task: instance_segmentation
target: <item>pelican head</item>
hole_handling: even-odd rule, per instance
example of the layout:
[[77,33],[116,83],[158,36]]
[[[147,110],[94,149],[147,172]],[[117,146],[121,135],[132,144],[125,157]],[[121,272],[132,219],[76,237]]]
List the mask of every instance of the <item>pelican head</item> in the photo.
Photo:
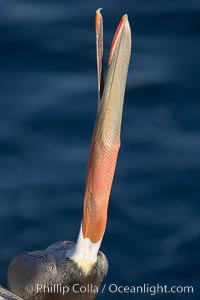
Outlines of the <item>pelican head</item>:
[[[104,84],[103,67],[103,19],[99,8],[96,13],[96,39],[97,61],[98,85],[98,105],[97,114],[92,137],[89,158],[83,208],[83,216],[78,238],[76,243],[65,241],[58,242],[43,250],[31,252],[25,252],[13,259],[10,264],[8,270],[8,282],[10,290],[24,299],[50,299],[54,297],[57,299],[61,298],[74,300],[79,299],[94,300],[97,290],[88,290],[84,293],[75,293],[73,287],[77,284],[84,286],[92,284],[93,288],[99,287],[107,273],[108,267],[107,257],[99,250],[105,230],[107,221],[107,213],[109,200],[120,144],[120,137],[122,114],[126,82],[131,50],[131,33],[127,15],[122,16],[114,36],[111,46],[108,62],[107,73]],[[70,290],[64,296],[55,292],[55,285],[62,287],[67,286]],[[40,290],[37,290],[41,285],[44,287]],[[47,292],[48,288],[52,288],[51,292]]]

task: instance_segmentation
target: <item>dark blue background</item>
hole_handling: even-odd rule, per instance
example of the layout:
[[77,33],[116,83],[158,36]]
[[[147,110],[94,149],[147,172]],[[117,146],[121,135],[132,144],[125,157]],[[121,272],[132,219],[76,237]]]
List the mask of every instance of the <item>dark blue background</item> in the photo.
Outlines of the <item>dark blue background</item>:
[[[94,21],[95,10],[99,7],[104,7],[104,19],[105,53],[108,54],[111,40],[121,14],[128,13],[133,35],[133,48],[126,92],[122,132],[122,144],[110,201],[108,226],[102,245],[102,249],[108,257],[110,266],[106,283],[113,282],[126,285],[150,283],[195,285],[196,295],[169,295],[168,299],[198,299],[200,291],[200,138],[200,88],[199,84],[200,72],[200,0],[139,0],[102,0],[72,1],[0,0],[0,282],[6,286],[6,269],[11,258],[22,251],[40,249],[57,240],[76,240],[81,220],[86,169],[90,140],[97,107],[97,94]],[[99,299],[125,299],[134,295],[107,294],[99,295]],[[147,295],[135,296],[134,299],[147,299]],[[161,295],[155,299],[166,299]]]

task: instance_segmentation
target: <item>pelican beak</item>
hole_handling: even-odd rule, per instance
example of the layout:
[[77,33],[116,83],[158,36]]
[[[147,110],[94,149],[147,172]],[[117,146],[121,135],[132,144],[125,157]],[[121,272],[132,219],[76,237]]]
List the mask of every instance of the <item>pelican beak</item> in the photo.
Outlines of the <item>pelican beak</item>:
[[120,143],[120,136],[122,115],[125,89],[131,49],[131,33],[127,15],[122,16],[116,31],[112,42],[109,56],[106,80],[104,86],[103,73],[103,19],[99,8],[96,13],[96,35],[97,57],[98,85],[99,103],[91,144],[84,200],[84,207],[82,225],[82,233],[84,238],[88,238],[93,244],[101,241],[105,230],[107,219],[107,210],[117,159]]

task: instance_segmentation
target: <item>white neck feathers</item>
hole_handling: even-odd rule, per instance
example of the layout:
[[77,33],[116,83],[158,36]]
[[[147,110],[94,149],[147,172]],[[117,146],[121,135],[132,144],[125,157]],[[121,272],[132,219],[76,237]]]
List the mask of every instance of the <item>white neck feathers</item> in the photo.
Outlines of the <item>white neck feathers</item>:
[[102,240],[99,241],[95,243],[91,242],[89,238],[85,238],[83,237],[82,228],[82,224],[81,226],[77,242],[71,252],[69,256],[69,258],[73,260],[80,268],[86,276],[89,273],[97,260],[98,251],[100,247],[101,243]]

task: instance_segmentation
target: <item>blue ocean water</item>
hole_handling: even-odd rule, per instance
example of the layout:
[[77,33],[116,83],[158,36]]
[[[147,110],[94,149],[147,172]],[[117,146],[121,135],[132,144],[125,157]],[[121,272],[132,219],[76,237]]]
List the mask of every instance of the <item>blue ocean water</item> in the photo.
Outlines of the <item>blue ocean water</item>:
[[[200,84],[200,2],[196,0],[169,1],[159,0],[100,1],[96,0],[76,1],[0,0],[0,205],[0,281],[5,287],[8,262],[16,255],[23,251],[41,249],[58,240],[76,240],[81,220],[85,179],[90,140],[97,107],[97,92],[94,22],[95,9],[103,7],[104,22],[105,54],[108,54],[113,33],[122,14],[128,13],[132,29],[133,47],[125,100],[122,131],[122,144],[110,200],[108,224],[105,236],[101,248],[109,260],[109,272],[105,282],[123,285],[145,284],[190,285],[195,286],[195,294],[187,295],[170,294],[169,299],[199,299],[200,289],[200,201]],[[130,299],[133,295],[112,294],[107,292],[96,299]],[[134,295],[135,299],[147,299],[148,295]],[[166,299],[165,295],[156,295],[154,299]]]

